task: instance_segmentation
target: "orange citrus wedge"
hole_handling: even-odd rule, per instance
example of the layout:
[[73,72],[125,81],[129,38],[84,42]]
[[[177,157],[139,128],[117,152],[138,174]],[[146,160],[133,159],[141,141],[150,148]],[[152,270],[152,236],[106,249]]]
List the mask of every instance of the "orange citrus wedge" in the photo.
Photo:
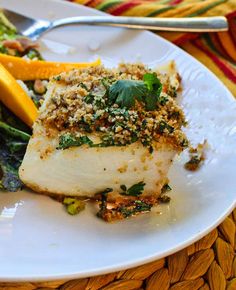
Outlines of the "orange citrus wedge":
[[0,64],[0,99],[5,105],[7,107],[17,116],[30,127],[32,126],[37,117],[37,109],[35,105],[31,99],[18,83],[12,75],[6,70],[4,66]]
[[77,69],[100,65],[101,63],[100,58],[93,62],[69,63],[54,62],[37,60],[29,60],[22,58],[8,55],[0,53],[0,62],[16,79],[23,80],[48,79],[53,76],[77,68]]

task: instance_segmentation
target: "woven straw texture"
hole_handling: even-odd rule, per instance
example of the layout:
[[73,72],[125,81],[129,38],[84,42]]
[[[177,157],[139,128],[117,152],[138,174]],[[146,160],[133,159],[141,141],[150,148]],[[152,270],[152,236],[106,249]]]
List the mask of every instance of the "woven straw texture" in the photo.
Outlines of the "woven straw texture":
[[13,289],[26,290],[31,290],[35,289],[40,290],[60,289],[61,290],[139,290],[143,289],[150,290],[209,290],[236,290],[236,257],[235,253],[236,247],[235,239],[236,229],[236,208],[230,216],[226,218],[222,224],[200,240],[187,248],[165,258],[131,269],[105,275],[89,278],[66,281],[60,281],[33,283],[0,283],[0,289],[9,290]]

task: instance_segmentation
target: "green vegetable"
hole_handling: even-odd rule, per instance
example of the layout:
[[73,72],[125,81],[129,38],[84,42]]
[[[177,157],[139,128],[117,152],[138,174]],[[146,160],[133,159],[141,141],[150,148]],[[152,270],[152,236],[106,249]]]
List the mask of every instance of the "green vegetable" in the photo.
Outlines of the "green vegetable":
[[22,188],[23,185],[19,178],[18,173],[18,169],[21,163],[25,153],[28,141],[30,137],[29,133],[30,133],[29,129],[16,117],[0,102],[0,189],[10,191],[16,191]]
[[57,148],[58,150],[63,149],[63,150],[72,147],[78,147],[86,144],[87,145],[90,147],[99,147],[118,146],[125,146],[125,144],[117,144],[117,146],[114,142],[113,136],[108,134],[101,137],[102,142],[94,144],[92,140],[89,137],[85,136],[77,137],[72,134],[68,133],[67,134],[61,135],[59,138],[59,145]]
[[84,101],[88,104],[92,104],[94,100],[94,96],[93,95],[89,93],[89,94],[85,96]]
[[151,205],[139,200],[136,200],[135,203],[136,207],[136,211],[140,212],[149,211],[151,210]]
[[5,123],[1,121],[0,122],[0,131],[1,131],[7,135],[14,138],[18,138],[23,141],[28,142],[30,138],[30,135],[24,132],[12,127]]
[[150,211],[152,206],[151,205],[139,200],[136,200],[134,203],[134,205],[128,206],[124,206],[120,207],[119,211],[120,211],[124,218],[125,218],[129,217],[138,213],[145,212],[146,212]]
[[135,99],[139,100],[137,101],[142,101],[143,97],[147,92],[147,88],[144,82],[143,81],[127,80],[119,80],[112,84],[109,90],[109,99],[111,103],[115,103],[122,107],[131,108],[135,103]]
[[120,107],[124,108],[124,107],[129,109],[135,105],[135,100],[140,102],[144,102],[147,110],[149,111],[157,109],[157,103],[165,104],[168,99],[163,97],[159,98],[162,90],[162,85],[160,81],[155,73],[146,73],[143,77],[143,81],[129,80],[119,80],[112,84],[109,90],[109,100],[111,104],[115,103],[119,105]]
[[145,183],[142,181],[140,182],[136,184],[135,184],[128,189],[127,189],[125,185],[121,185],[120,188],[124,191],[119,194],[123,195],[130,196],[137,196],[141,195],[144,189]]
[[8,109],[1,103],[0,104],[0,121],[1,121],[12,127],[13,127],[23,132],[25,132],[29,134],[30,136],[31,131],[27,125],[25,124],[20,120]]
[[0,153],[0,188],[1,190],[16,191],[22,188],[22,183],[19,178],[18,173],[19,162],[13,158],[12,157],[8,151],[1,148]]
[[[16,191],[22,188],[23,185],[19,178],[18,173],[19,166],[21,165],[31,133],[31,129],[29,128],[20,120],[9,110],[0,102],[0,189],[10,191]],[[23,36],[18,35],[15,27],[8,20],[4,15],[4,14],[0,12],[0,53],[10,54],[8,48],[4,46],[4,40],[13,40],[18,38]],[[21,53],[17,52],[16,53],[17,56],[22,56],[26,55],[30,58],[35,58],[42,59],[39,52],[32,48]],[[32,84],[26,81],[27,88]],[[34,95],[33,99],[37,97]]]
[[161,93],[162,89],[162,85],[160,81],[157,77],[156,73],[146,73],[143,77],[144,82],[146,85],[148,89],[148,91],[147,95],[145,99],[146,107],[147,110],[155,110],[157,106],[158,99]]
[[65,199],[64,197],[63,203],[66,207],[67,212],[71,215],[75,215],[79,213],[83,210],[85,209],[85,202],[81,200],[79,200],[75,198],[70,197],[66,197]]
[[79,146],[86,144],[90,146],[90,148],[93,144],[93,142],[86,136],[77,137],[71,134],[64,134],[59,137],[59,147],[58,145],[57,149],[66,149],[70,147]]
[[155,93],[158,97],[161,93],[162,89],[162,85],[160,81],[157,77],[156,73],[147,73],[143,76],[143,80],[147,87],[149,91]]

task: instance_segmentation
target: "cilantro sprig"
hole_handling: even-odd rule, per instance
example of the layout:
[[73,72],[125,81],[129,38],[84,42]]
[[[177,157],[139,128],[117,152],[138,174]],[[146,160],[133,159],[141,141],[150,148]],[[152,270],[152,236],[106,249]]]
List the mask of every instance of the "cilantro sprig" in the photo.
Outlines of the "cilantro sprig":
[[130,107],[134,106],[136,98],[138,101],[142,101],[144,95],[146,94],[147,88],[143,81],[127,80],[118,80],[112,85],[111,86],[109,90],[109,98],[112,103],[115,103],[122,107],[130,108]]
[[109,90],[108,96],[111,104],[115,103],[119,105],[120,107],[124,108],[124,107],[128,109],[134,106],[136,100],[145,104],[146,110],[151,111],[156,109],[158,101],[162,106],[168,100],[160,99],[160,95],[162,90],[162,85],[160,81],[157,77],[156,73],[146,73],[143,77],[143,81],[131,80],[119,80],[112,84]]
[[120,187],[122,191],[121,194],[121,195],[132,196],[138,196],[142,194],[144,189],[145,183],[142,181],[138,183],[133,185],[130,188],[126,189],[128,188],[124,185],[121,185]]
[[155,110],[157,106],[157,103],[159,99],[162,89],[162,85],[160,81],[155,73],[147,73],[143,76],[143,80],[148,90],[144,100],[146,105],[146,109],[149,111]]

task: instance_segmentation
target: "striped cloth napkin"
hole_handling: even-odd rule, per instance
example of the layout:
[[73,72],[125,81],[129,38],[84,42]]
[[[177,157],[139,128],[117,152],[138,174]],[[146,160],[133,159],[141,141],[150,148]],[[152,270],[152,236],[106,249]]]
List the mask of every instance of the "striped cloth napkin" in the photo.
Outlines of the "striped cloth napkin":
[[230,89],[232,93],[236,96],[236,0],[161,0],[157,1],[149,0],[69,0],[72,2],[81,4],[118,16],[135,16],[158,17],[183,17],[206,16],[217,16],[222,15],[226,16],[229,22],[230,28],[228,32],[210,33],[201,33],[203,34],[189,33],[159,32],[158,34],[179,46],[195,57],[216,74],[221,81]]

